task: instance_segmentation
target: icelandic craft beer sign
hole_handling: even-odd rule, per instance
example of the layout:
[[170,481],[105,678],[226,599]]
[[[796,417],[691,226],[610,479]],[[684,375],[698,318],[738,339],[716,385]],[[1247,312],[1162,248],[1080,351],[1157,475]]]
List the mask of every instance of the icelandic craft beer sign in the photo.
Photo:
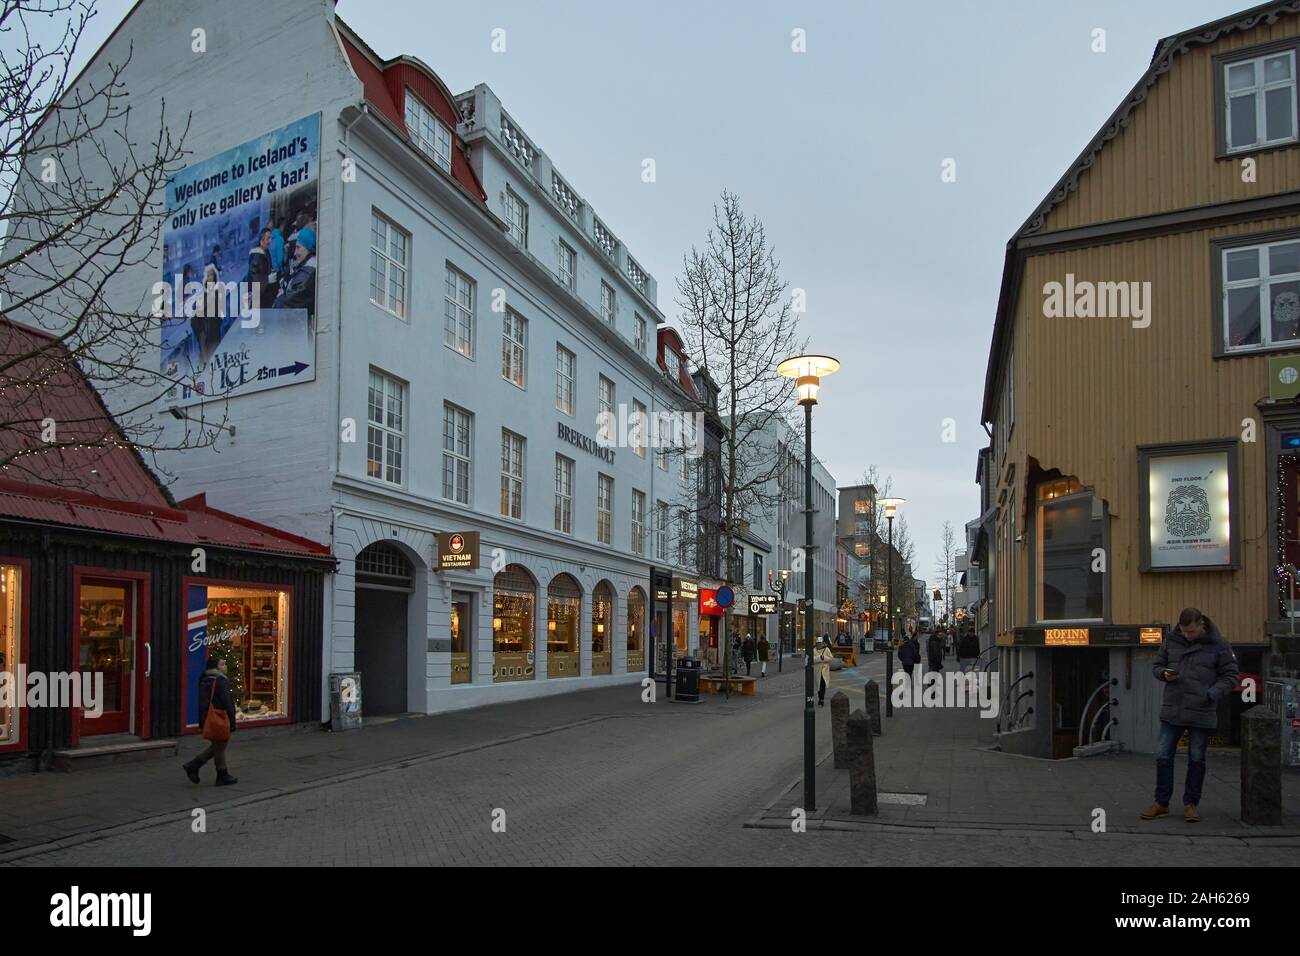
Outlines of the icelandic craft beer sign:
[[479,568],[479,554],[480,532],[451,532],[437,534],[438,558],[438,570],[475,570]]

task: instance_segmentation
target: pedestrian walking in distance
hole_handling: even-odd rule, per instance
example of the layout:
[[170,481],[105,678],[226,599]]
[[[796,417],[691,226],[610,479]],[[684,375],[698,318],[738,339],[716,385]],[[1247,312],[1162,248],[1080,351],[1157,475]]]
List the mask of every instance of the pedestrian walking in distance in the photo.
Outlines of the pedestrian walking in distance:
[[752,635],[747,635],[743,642],[741,649],[743,659],[745,663],[745,668],[746,676],[750,676],[752,664],[757,655],[757,648],[755,640]]
[[[226,752],[230,734],[235,730],[236,712],[233,698],[230,692],[225,661],[215,657],[209,657],[198,687],[199,722],[209,743],[205,750],[183,766],[191,783],[200,783],[199,769],[211,759],[217,770],[216,786],[234,785],[238,781],[227,771]],[[228,719],[224,735],[209,728],[208,718],[212,709],[225,713]],[[213,724],[218,725],[221,721],[214,719]]]
[[915,625],[909,625],[909,630],[899,650],[899,659],[910,682],[915,665],[920,662],[921,658],[919,646],[916,636]]
[[834,656],[824,636],[817,639],[813,655],[814,669],[816,679],[815,683],[818,689],[818,706],[824,706],[826,692],[829,682],[831,660]]
[[964,672],[972,669],[980,654],[979,639],[975,632],[968,631],[958,638],[957,654],[960,670]]
[[927,640],[928,671],[942,671],[944,667],[944,636],[939,632],[934,632]]
[[760,637],[757,643],[757,647],[758,659],[760,663],[760,676],[765,678],[767,664],[770,657],[770,645],[765,636]]
[[1145,820],[1167,815],[1174,787],[1174,760],[1178,745],[1185,732],[1188,736],[1188,764],[1183,795],[1185,822],[1199,822],[1198,810],[1206,771],[1207,739],[1218,726],[1218,705],[1236,686],[1238,667],[1233,651],[1211,620],[1198,609],[1189,607],[1180,613],[1178,624],[1162,644],[1154,659],[1152,670],[1155,679],[1164,683],[1160,719],[1160,734],[1156,762],[1156,786],[1153,804],[1140,815]]

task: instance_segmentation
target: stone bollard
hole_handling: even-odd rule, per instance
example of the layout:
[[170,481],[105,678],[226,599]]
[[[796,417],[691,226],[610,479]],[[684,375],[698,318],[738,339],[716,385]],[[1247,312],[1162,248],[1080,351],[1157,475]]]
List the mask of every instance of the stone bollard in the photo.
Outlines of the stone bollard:
[[1282,825],[1281,724],[1279,716],[1270,707],[1258,705],[1243,713],[1241,720],[1241,820],[1246,824],[1275,826]]
[[849,717],[849,699],[843,691],[837,691],[830,699],[833,752],[833,768],[838,769],[845,769],[849,766],[847,750],[847,725]]
[[875,816],[878,812],[877,788],[874,759],[872,723],[862,710],[853,712],[847,723],[847,733],[850,780],[850,814]]
[[874,736],[881,736],[883,729],[880,706],[880,694],[878,682],[874,679],[867,681],[865,686],[866,712],[871,722]]

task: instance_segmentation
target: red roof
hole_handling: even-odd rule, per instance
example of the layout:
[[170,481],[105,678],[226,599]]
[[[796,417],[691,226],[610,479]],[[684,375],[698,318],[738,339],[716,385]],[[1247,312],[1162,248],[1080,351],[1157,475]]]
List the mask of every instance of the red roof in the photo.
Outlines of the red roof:
[[679,334],[670,327],[663,327],[657,331],[657,364],[667,377],[669,370],[664,351],[672,351],[679,356],[679,376],[674,382],[691,397],[699,399],[699,394],[689,373],[687,356],[684,345]]
[[[15,456],[0,472],[0,517],[189,545],[207,545],[307,557],[329,557],[328,546],[208,507],[202,494],[176,505],[128,441],[70,355],[50,336],[0,317],[0,461]],[[43,420],[55,422],[56,444],[42,441]],[[96,444],[64,447],[60,443],[80,441]]]
[[431,70],[411,57],[399,57],[382,61],[349,27],[336,17],[340,36],[353,68],[363,85],[367,101],[373,106],[409,140],[410,134],[405,123],[405,95],[408,88],[414,91],[423,104],[434,112],[451,130],[454,144],[452,151],[452,176],[470,196],[486,205],[487,196],[466,157],[462,143],[456,132],[459,118],[454,99],[443,83]]

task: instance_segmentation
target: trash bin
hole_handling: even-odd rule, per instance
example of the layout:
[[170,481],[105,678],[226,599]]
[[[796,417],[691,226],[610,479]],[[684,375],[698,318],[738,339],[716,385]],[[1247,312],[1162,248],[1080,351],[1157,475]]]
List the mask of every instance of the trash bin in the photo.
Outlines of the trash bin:
[[680,702],[699,702],[700,659],[685,656],[677,661],[677,667],[675,691],[675,699]]

